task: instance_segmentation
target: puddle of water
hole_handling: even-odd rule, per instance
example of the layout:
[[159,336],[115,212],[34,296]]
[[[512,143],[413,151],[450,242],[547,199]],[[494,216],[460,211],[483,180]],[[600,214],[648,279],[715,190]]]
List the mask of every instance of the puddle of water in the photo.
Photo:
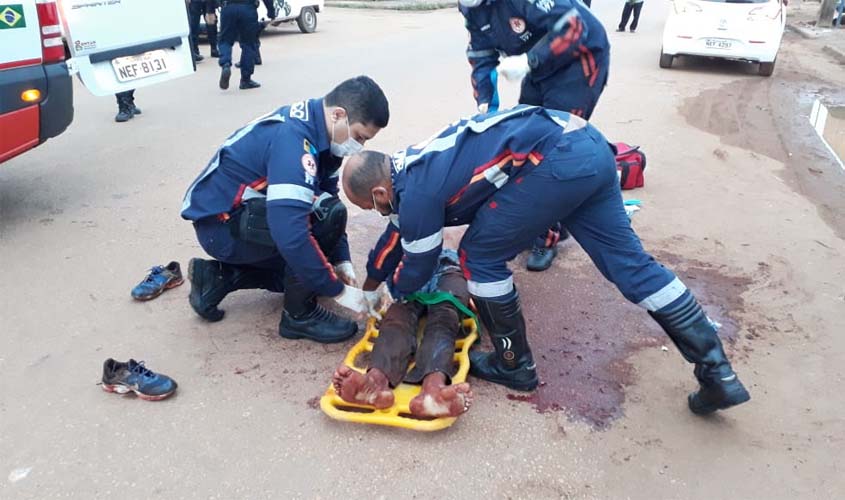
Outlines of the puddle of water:
[[842,168],[845,169],[845,128],[845,106],[830,106],[826,105],[819,100],[816,100],[813,105],[810,118],[810,122],[819,136],[834,156]]

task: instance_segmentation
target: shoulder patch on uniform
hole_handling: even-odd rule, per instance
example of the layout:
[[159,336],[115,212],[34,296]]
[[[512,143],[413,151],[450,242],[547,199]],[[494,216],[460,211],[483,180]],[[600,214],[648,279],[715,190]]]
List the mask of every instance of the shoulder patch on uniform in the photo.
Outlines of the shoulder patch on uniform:
[[290,108],[290,117],[298,119],[302,121],[309,121],[309,114],[308,110],[307,101],[303,101],[298,103],[292,104]]
[[303,147],[305,152],[314,155],[316,155],[318,151],[317,150],[307,139],[304,139]]
[[301,161],[305,175],[305,181],[307,184],[314,185],[316,181],[317,169],[317,165],[314,157],[311,153],[307,153],[302,156]]
[[526,24],[524,19],[517,17],[510,17],[509,22],[510,26],[513,32],[517,34],[522,34],[526,29]]

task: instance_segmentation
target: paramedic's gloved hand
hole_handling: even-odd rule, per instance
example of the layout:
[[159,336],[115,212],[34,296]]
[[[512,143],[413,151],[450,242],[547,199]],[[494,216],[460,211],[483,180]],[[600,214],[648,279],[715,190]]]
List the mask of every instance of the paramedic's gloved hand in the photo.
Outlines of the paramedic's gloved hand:
[[363,290],[347,285],[345,285],[342,293],[335,297],[334,300],[341,306],[355,313],[356,315],[361,316],[365,315],[368,311],[368,305]]
[[364,293],[367,303],[369,316],[375,318],[380,321],[382,318],[380,311],[386,308],[392,301],[391,297],[386,292],[384,288],[381,286],[375,290],[369,291],[365,290]]
[[519,82],[530,72],[530,68],[528,62],[527,54],[523,54],[518,56],[508,57],[502,59],[498,68],[498,72],[508,80]]
[[343,261],[334,267],[336,273],[340,279],[343,283],[352,287],[358,287],[357,278],[352,263],[348,261]]

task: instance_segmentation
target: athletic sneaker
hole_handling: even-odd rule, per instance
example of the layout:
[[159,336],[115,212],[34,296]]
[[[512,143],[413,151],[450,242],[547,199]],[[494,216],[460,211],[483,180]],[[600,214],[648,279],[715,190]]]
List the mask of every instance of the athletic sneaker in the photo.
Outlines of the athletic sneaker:
[[133,392],[140,398],[149,401],[158,401],[167,398],[176,391],[177,383],[168,376],[156,373],[145,367],[143,361],[137,362],[131,358],[126,364],[110,358],[105,361],[103,368],[102,385],[103,390],[107,392],[122,394]]
[[184,282],[179,263],[174,261],[165,266],[157,266],[153,267],[143,281],[134,287],[131,293],[133,298],[144,301],[158,297],[164,291],[179,286]]

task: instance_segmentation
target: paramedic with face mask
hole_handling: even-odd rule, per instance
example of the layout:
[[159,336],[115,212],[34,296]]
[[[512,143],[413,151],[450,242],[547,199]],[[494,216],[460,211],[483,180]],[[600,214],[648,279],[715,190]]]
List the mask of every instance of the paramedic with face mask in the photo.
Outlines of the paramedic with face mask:
[[199,243],[214,260],[192,259],[189,264],[190,304],[197,314],[210,322],[222,319],[224,312],[217,307],[228,293],[244,289],[264,289],[285,294],[279,333],[284,338],[305,338],[324,343],[344,341],[357,333],[357,324],[328,311],[316,303],[317,296],[333,297],[338,304],[359,315],[368,311],[363,292],[357,287],[346,236],[346,208],[338,197],[338,179],[342,158],[361,151],[364,144],[389,123],[388,102],[381,88],[367,76],[361,76],[343,82],[325,96],[282,107],[244,126],[228,138],[218,150],[206,168],[188,189],[183,202],[182,217],[193,222]]

